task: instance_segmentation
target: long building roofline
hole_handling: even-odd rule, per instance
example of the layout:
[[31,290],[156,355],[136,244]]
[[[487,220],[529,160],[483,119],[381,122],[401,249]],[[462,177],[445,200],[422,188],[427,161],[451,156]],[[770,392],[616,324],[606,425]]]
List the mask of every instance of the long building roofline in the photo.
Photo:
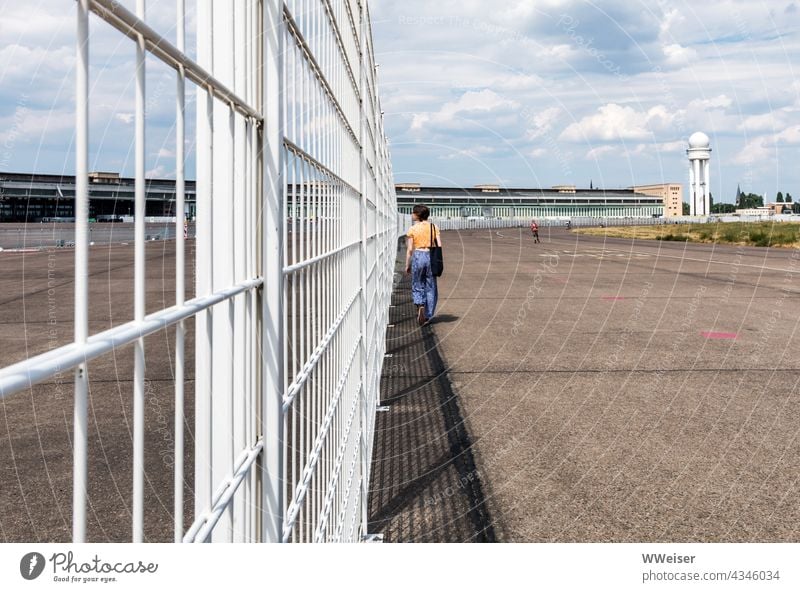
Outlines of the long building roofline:
[[[24,182],[39,183],[55,183],[74,184],[75,180],[75,175],[69,175],[45,173],[30,173],[8,172],[0,171],[0,181]],[[135,178],[131,177],[118,177],[116,178],[103,178],[103,183],[91,183],[91,185],[112,185],[116,184],[129,185],[135,184]],[[145,182],[149,184],[169,184],[174,185],[177,181],[173,179],[146,178]],[[194,184],[196,181],[187,179],[186,184]]]
[[[416,190],[425,191],[452,191],[475,192],[509,191],[542,192],[559,192],[559,188],[549,187],[504,187],[502,186],[488,190],[482,187],[456,187],[434,186],[422,185],[410,183],[395,183],[395,189],[413,188],[415,193]],[[630,187],[606,188],[585,188],[575,187],[574,191],[585,192],[595,192],[600,193],[610,191],[632,191],[634,188]],[[635,187],[648,187],[654,185],[638,185]]]

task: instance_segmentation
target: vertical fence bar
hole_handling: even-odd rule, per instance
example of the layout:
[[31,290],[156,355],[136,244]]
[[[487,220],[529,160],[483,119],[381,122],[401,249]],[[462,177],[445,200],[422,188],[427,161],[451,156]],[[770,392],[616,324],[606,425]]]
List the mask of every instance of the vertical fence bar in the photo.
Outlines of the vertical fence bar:
[[[212,254],[213,246],[212,184],[213,176],[212,166],[214,152],[213,133],[213,96],[209,87],[197,87],[197,147],[196,222],[196,292],[199,297],[211,294],[213,266]],[[213,486],[211,479],[212,428],[211,419],[211,372],[212,310],[204,310],[196,316],[195,329],[196,335],[195,360],[195,518],[210,510]],[[200,2],[197,6],[197,47],[198,63],[213,74],[212,6],[210,2]]]
[[[88,50],[88,0],[79,0],[77,7],[76,113],[75,249],[75,270],[74,337],[76,344],[85,343],[88,337],[88,135],[88,71],[89,67]],[[74,375],[73,524],[73,543],[82,543],[86,541],[86,525],[88,438],[87,404],[88,394],[88,369],[85,363],[76,368]]]
[[[234,173],[233,110],[229,104],[215,99],[213,103],[214,127],[212,134],[214,149],[214,158],[211,163],[212,183],[213,248],[211,254],[213,263],[212,290],[217,291],[233,283],[234,260],[233,209]],[[211,393],[211,419],[212,425],[211,483],[219,483],[230,474],[232,465],[238,452],[233,448],[233,299],[215,309],[212,315],[212,333],[211,360],[212,370]],[[222,83],[232,87],[234,60],[233,51],[233,10],[230,2],[213,2],[212,7],[212,43],[214,76]],[[210,536],[213,542],[232,542],[232,507],[227,507]]]
[[[235,282],[245,280],[246,262],[246,226],[248,222],[245,211],[246,197],[246,181],[245,154],[246,148],[245,119],[234,112],[233,145],[233,190],[232,209],[233,269]],[[247,389],[245,317],[245,294],[233,300],[234,311],[233,342],[233,452],[235,456],[248,445],[253,445],[246,438],[245,407],[248,393]],[[240,2],[232,5],[234,34],[232,39],[233,65],[233,90],[240,96],[246,97],[246,69],[245,54],[247,37],[246,32],[246,3]],[[244,542],[246,536],[244,519],[246,510],[246,502],[245,495],[239,495],[234,498],[233,511],[233,542]]]
[[[134,276],[134,320],[141,323],[145,317],[145,227],[146,205],[145,166],[145,43],[143,35],[138,35],[136,51],[135,130],[135,253]],[[133,459],[133,543],[143,542],[144,530],[144,403],[145,377],[144,338],[139,338],[134,345],[134,369],[133,418],[134,426]],[[145,0],[136,0],[136,14],[139,19],[145,20]]]
[[[259,181],[257,138],[258,130],[256,120],[250,119],[248,127],[248,190],[246,215],[247,219],[247,276],[252,277],[257,276],[256,231],[258,223],[256,219]],[[260,392],[258,386],[258,355],[259,349],[256,345],[258,316],[256,304],[256,295],[250,291],[247,295],[248,365],[248,442],[256,441],[257,428],[256,424],[258,408],[257,399]],[[246,99],[250,105],[258,105],[258,82],[260,74],[259,49],[262,25],[259,0],[249,0],[250,8],[248,21],[249,25],[248,46],[248,92]],[[249,514],[248,542],[257,542],[260,538],[259,522],[260,518],[257,487],[258,483],[258,470],[252,470],[248,477],[248,497],[247,506]]]
[[282,540],[284,520],[284,493],[285,487],[283,465],[284,446],[283,389],[284,383],[282,357],[284,350],[284,334],[283,269],[284,253],[283,218],[285,214],[282,168],[284,127],[280,93],[281,89],[283,53],[283,0],[264,0],[263,49],[263,88],[261,113],[264,117],[262,162],[263,172],[263,192],[260,197],[262,210],[261,235],[262,255],[261,270],[264,281],[262,319],[262,365],[263,369],[261,434],[265,444],[262,481],[263,491],[263,541],[278,542]]
[[[175,211],[176,219],[175,225],[176,251],[176,306],[182,306],[185,300],[185,243],[184,238],[185,206],[185,74],[183,66],[179,66],[177,78],[176,109],[176,201]],[[184,405],[185,325],[183,320],[176,327],[175,408],[174,479],[174,541],[178,543],[182,541],[183,534],[184,424]],[[185,0],[177,0],[177,50],[185,52]]]
[[368,374],[368,365],[369,345],[367,341],[369,303],[368,298],[367,271],[368,260],[367,251],[368,245],[367,164],[367,157],[365,146],[367,131],[366,105],[367,90],[365,82],[365,53],[366,49],[363,24],[364,10],[360,0],[357,27],[359,35],[359,58],[358,71],[361,100],[359,106],[359,142],[360,146],[359,159],[360,172],[359,177],[360,198],[359,217],[360,226],[359,273],[360,297],[360,400],[360,434],[359,443],[361,460],[360,467],[362,478],[360,494],[361,504],[360,508],[362,525],[360,536],[366,536],[367,518],[367,506],[366,501],[368,485],[363,479],[367,468],[367,434],[365,428],[367,421],[367,401],[369,386],[367,378]]

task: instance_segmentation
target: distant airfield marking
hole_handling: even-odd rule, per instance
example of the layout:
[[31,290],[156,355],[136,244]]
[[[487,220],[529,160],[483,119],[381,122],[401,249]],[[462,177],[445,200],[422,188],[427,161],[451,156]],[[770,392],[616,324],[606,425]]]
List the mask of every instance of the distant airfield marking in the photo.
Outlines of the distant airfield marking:
[[645,259],[652,258],[655,254],[618,252],[611,253],[606,251],[602,251],[592,250],[584,252],[572,251],[565,250],[560,252],[542,253],[538,255],[541,257],[564,256],[573,258],[584,257],[592,258],[600,260],[613,257],[624,259]]
[[[672,258],[687,261],[692,261],[711,264],[730,266],[733,263],[709,259],[696,258],[664,254],[660,252],[658,253],[645,253],[634,251],[622,251],[615,249],[608,249],[623,253],[635,253],[644,255],[655,256],[659,258]],[[748,267],[758,269],[790,273],[800,273],[800,269],[783,269],[751,264],[737,263],[737,267]]]

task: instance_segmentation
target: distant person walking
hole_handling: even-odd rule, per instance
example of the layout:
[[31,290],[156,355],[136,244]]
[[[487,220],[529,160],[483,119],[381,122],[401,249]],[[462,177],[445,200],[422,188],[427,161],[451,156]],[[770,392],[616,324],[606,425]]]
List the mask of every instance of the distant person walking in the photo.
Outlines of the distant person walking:
[[428,324],[434,315],[438,298],[437,278],[433,273],[431,267],[430,248],[434,240],[438,246],[442,246],[438,227],[427,221],[430,214],[429,208],[424,205],[417,205],[413,208],[412,217],[414,223],[407,233],[406,273],[411,275],[413,301],[417,308],[417,320],[420,325]]
[[533,241],[536,243],[540,243],[539,234],[539,228],[537,223],[534,219],[531,223],[530,228],[532,233],[535,240]]

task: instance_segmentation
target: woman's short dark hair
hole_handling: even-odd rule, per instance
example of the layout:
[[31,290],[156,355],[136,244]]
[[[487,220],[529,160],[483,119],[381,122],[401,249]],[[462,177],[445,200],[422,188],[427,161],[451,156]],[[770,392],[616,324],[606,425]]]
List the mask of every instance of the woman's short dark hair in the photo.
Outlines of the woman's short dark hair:
[[413,207],[413,213],[416,214],[419,220],[423,221],[427,220],[430,214],[430,210],[427,206],[420,204]]

